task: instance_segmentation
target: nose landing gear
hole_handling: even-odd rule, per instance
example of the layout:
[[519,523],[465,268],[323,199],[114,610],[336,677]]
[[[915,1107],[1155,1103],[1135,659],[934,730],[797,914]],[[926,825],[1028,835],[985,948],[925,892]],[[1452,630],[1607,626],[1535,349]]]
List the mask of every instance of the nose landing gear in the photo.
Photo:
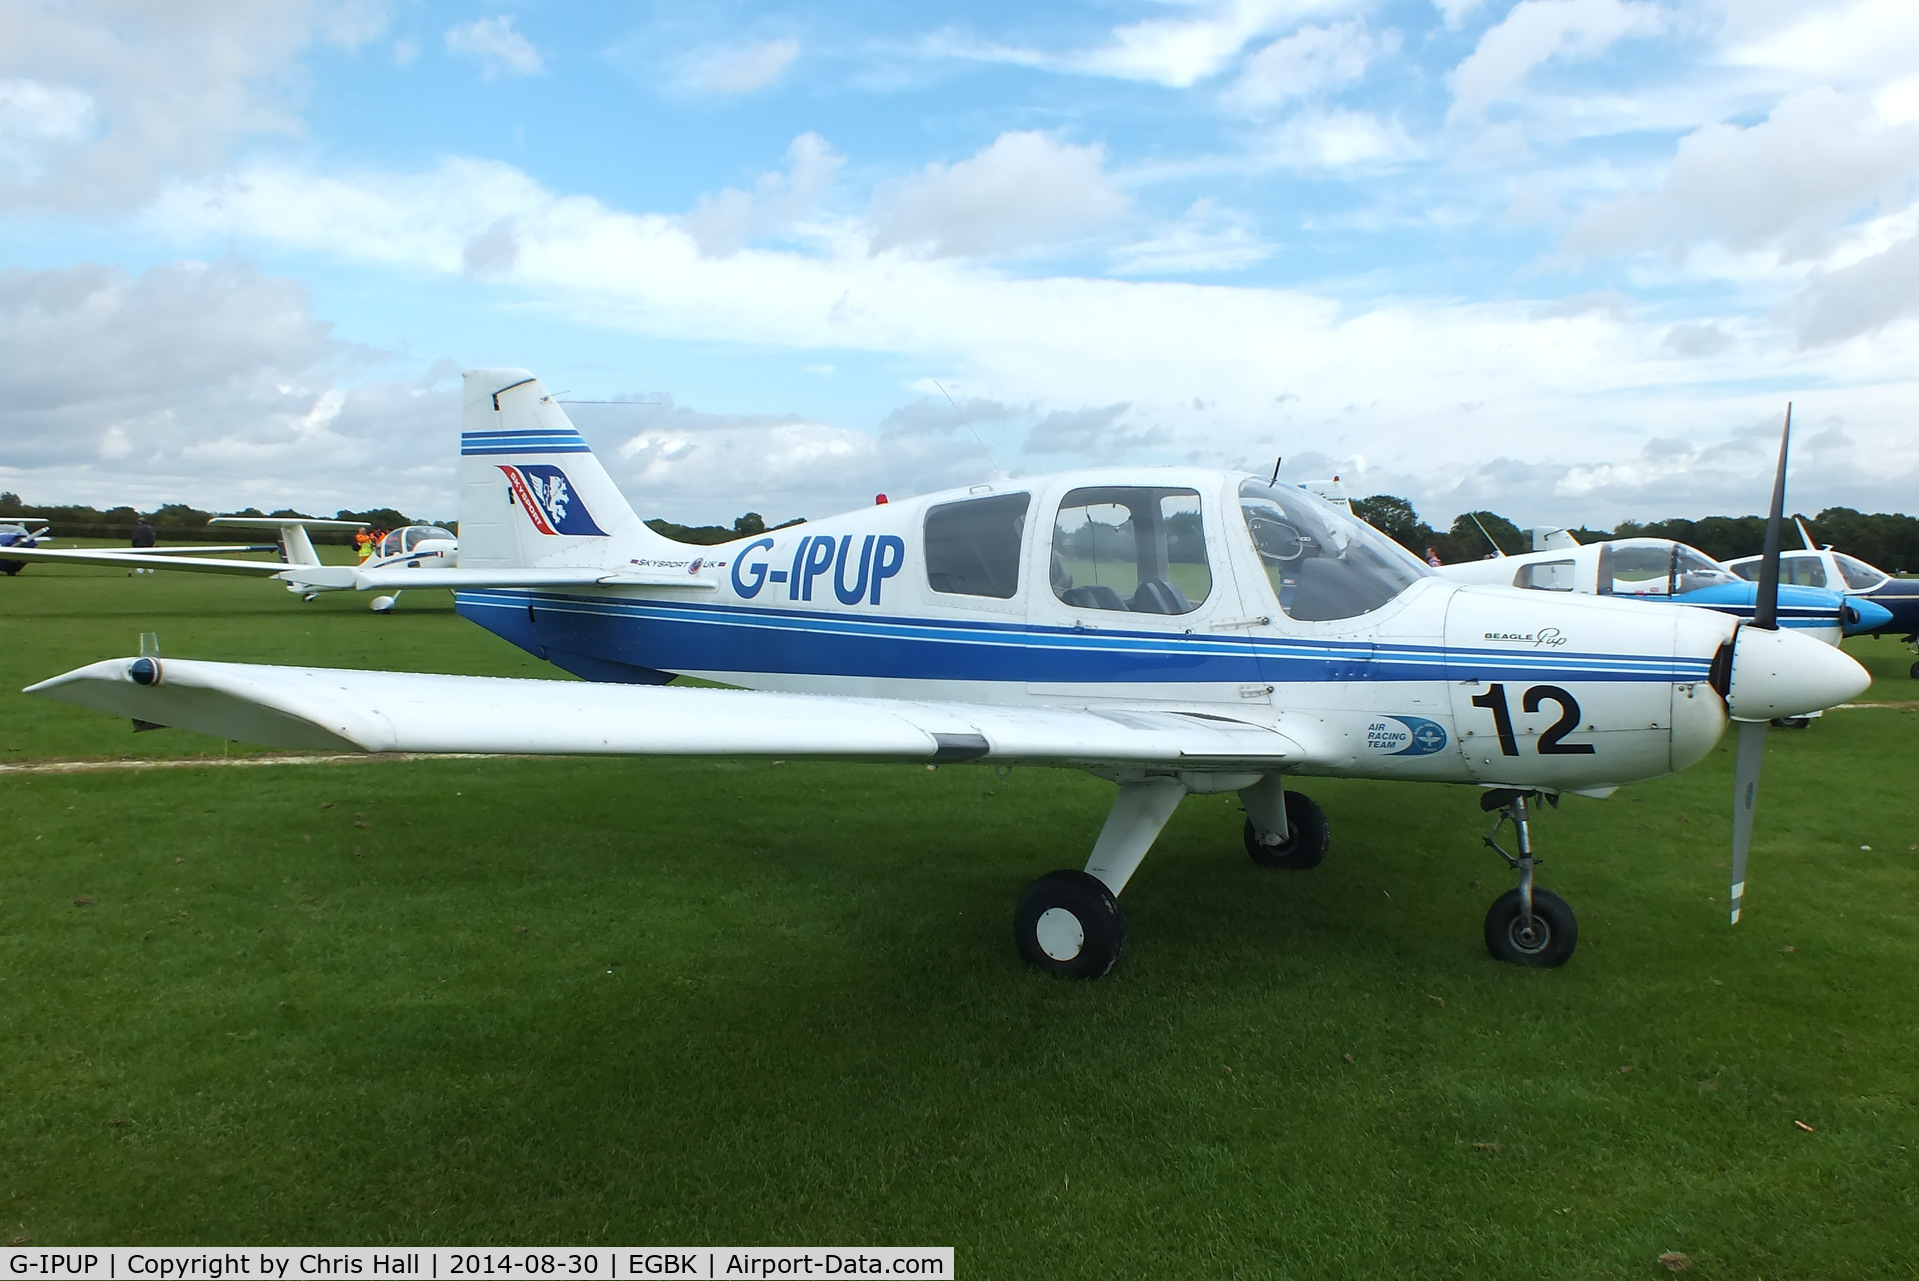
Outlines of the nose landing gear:
[[[1501,812],[1483,843],[1500,855],[1519,875],[1520,885],[1497,898],[1485,920],[1485,940],[1492,957],[1511,963],[1539,967],[1556,967],[1568,961],[1577,943],[1577,921],[1570,907],[1558,894],[1534,887],[1535,858],[1532,851],[1527,803],[1529,798],[1557,806],[1557,795],[1514,789],[1495,789],[1481,798],[1482,809]],[[1518,856],[1510,854],[1497,843],[1498,830],[1509,820],[1514,824]]]

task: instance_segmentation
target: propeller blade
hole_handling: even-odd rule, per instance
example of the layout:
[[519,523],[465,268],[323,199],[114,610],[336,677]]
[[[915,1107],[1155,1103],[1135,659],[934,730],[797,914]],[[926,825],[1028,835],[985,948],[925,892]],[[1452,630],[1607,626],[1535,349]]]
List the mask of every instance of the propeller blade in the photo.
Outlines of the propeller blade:
[[1765,534],[1761,571],[1756,594],[1754,616],[1751,625],[1767,630],[1775,630],[1777,626],[1777,610],[1784,503],[1790,430],[1791,406],[1789,401],[1781,439],[1776,474]]
[[1747,721],[1738,723],[1738,738],[1735,771],[1735,797],[1730,898],[1730,922],[1736,925],[1740,919],[1745,889],[1745,877],[1757,798],[1758,784],[1765,747],[1767,724],[1762,721]]
[[[1738,737],[1735,766],[1735,795],[1730,894],[1730,923],[1738,924],[1742,912],[1746,873],[1767,730],[1766,721],[1742,721],[1738,723]],[[1776,632],[1783,521],[1792,406],[1788,401],[1765,535],[1761,572],[1756,591],[1754,617],[1746,626]]]

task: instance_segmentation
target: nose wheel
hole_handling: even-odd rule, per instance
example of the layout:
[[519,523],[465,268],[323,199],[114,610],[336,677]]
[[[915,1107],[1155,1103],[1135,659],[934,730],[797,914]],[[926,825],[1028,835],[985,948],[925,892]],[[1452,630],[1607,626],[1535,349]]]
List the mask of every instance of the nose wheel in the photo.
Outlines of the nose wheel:
[[[1529,799],[1557,805],[1556,795],[1501,788],[1484,795],[1481,808],[1500,813],[1484,843],[1502,857],[1519,875],[1519,886],[1497,898],[1485,920],[1485,940],[1490,955],[1508,963],[1547,968],[1563,965],[1571,956],[1577,944],[1577,920],[1570,906],[1557,894],[1534,886],[1535,859],[1530,838]],[[1510,854],[1496,842],[1501,827],[1508,821],[1513,822],[1518,855]]]

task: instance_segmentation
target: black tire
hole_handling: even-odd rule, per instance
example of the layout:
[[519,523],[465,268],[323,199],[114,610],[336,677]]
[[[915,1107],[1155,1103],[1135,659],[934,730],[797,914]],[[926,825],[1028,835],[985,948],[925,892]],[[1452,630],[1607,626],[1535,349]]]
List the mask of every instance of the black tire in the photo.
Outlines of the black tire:
[[1578,930],[1576,918],[1570,906],[1556,893],[1535,887],[1533,891],[1533,936],[1528,938],[1524,931],[1519,889],[1515,888],[1500,896],[1491,907],[1485,921],[1485,941],[1490,954],[1496,959],[1510,963],[1535,967],[1550,968],[1563,965],[1572,955],[1577,943]]
[[1245,823],[1243,837],[1247,852],[1252,859],[1263,866],[1291,870],[1306,870],[1317,867],[1323,862],[1329,847],[1329,825],[1324,811],[1305,794],[1290,790],[1285,793],[1285,807],[1290,831],[1286,841],[1276,845],[1265,843],[1249,817]]
[[1125,943],[1126,923],[1117,899],[1103,882],[1081,870],[1061,870],[1039,878],[1022,894],[1014,918],[1015,942],[1022,958],[1037,968],[1061,977],[1088,979],[1106,975],[1119,960]]
[[1773,727],[1788,730],[1803,730],[1809,728],[1811,722],[1810,718],[1802,716],[1772,718],[1770,723]]
[[1909,675],[1912,679],[1919,680],[1919,661],[1915,661],[1911,666],[1909,670]]

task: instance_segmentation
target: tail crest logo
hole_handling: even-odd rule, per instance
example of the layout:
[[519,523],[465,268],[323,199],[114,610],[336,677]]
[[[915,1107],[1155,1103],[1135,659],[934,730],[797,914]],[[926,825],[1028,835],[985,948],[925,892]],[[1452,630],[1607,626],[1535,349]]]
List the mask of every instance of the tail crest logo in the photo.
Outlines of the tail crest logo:
[[542,464],[498,465],[506,475],[514,498],[540,533],[550,535],[605,536],[605,532],[595,522],[564,472],[558,467]]

